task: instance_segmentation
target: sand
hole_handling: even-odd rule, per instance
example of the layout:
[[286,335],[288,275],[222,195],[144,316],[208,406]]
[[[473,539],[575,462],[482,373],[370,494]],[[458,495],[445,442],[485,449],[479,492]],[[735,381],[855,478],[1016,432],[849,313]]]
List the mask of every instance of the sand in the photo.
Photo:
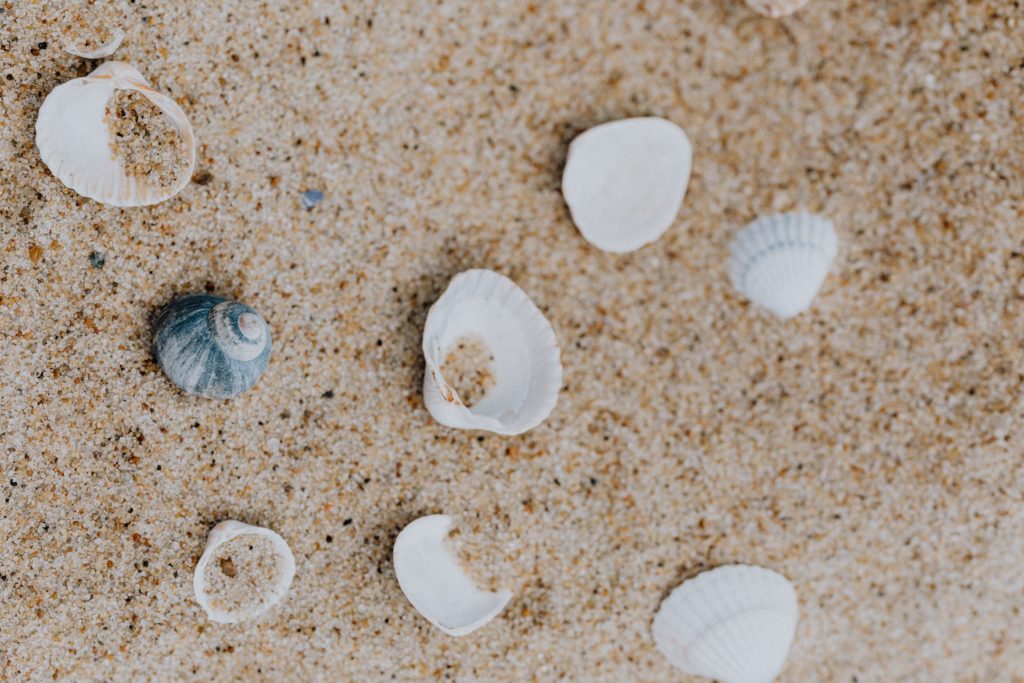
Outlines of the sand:
[[221,545],[206,567],[204,579],[211,606],[215,609],[240,614],[251,614],[266,603],[271,595],[282,573],[281,561],[273,544],[266,536],[254,534],[242,534]]
[[126,173],[165,193],[184,181],[183,174],[187,173],[190,165],[189,153],[184,142],[178,134],[172,122],[158,107],[137,91],[117,90],[107,104],[105,119],[111,134],[110,148],[113,157],[122,161]]
[[[199,144],[195,179],[172,201],[131,211],[102,206],[63,187],[39,160],[32,133],[40,102],[53,87],[94,67],[58,49],[63,19],[51,4],[0,0],[0,465],[5,483],[0,516],[0,678],[23,680],[684,681],[653,648],[648,625],[659,602],[679,581],[711,566],[742,561],[780,570],[796,585],[802,616],[782,681],[1024,681],[1023,355],[1024,19],[1013,1],[819,0],[782,22],[756,16],[738,1],[542,2],[116,3],[108,12],[128,34],[115,58],[130,62],[188,112]],[[490,267],[513,278],[549,317],[561,345],[566,383],[551,418],[523,436],[511,438],[445,429],[422,406],[421,332],[427,309],[456,272]],[[567,143],[591,125],[635,114],[664,116],[682,125],[695,145],[693,175],[680,217],[661,240],[629,256],[606,255],[587,244],[573,227],[558,189]],[[178,294],[199,290],[237,297],[266,317],[276,343],[268,371],[253,389],[229,403],[185,396],[164,377],[149,354],[152,316]],[[400,592],[389,559],[395,534],[418,515],[447,512],[478,538],[472,557],[489,555],[516,596],[498,619],[465,639],[449,639],[416,614]],[[812,310],[784,324],[748,304],[730,287],[724,266],[730,236],[760,213],[800,208],[821,212],[835,221],[842,251]],[[272,528],[289,541],[298,567],[289,595],[257,621],[229,627],[210,623],[191,595],[192,572],[211,526],[228,517]],[[307,212],[299,196],[312,188],[326,197]]]

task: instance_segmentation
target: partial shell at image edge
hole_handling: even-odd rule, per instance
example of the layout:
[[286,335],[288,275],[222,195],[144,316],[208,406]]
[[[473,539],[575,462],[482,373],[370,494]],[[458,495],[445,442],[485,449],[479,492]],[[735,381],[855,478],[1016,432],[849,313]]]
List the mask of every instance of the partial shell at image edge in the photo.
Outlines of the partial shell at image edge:
[[92,50],[87,50],[81,49],[72,44],[65,45],[64,50],[69,53],[84,59],[99,59],[107,57],[113,54],[121,45],[125,37],[125,32],[120,29],[115,29],[109,39]]

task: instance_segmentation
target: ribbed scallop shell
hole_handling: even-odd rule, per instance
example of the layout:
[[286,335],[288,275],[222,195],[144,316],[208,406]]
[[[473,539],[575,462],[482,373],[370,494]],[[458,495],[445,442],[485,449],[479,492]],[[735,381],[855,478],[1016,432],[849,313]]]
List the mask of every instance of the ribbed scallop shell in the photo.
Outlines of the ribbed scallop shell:
[[808,4],[811,0],[746,0],[748,6],[755,11],[762,14],[773,18],[777,18],[789,15],[794,13]]
[[405,527],[394,543],[393,560],[397,579],[403,592],[414,607],[423,617],[449,635],[456,636],[466,635],[488,623],[503,610],[512,597],[512,593],[506,591],[494,592],[481,591],[475,586],[446,545],[447,536],[453,521],[448,515],[430,515],[416,520]]
[[[173,197],[189,182],[195,164],[196,146],[192,128],[185,113],[173,100],[153,89],[146,80],[134,67],[122,62],[106,62],[86,77],[72,80],[56,87],[45,99],[40,109],[36,124],[36,143],[42,159],[50,170],[63,184],[82,195],[102,203],[125,207],[154,204]],[[110,130],[105,118],[107,105],[116,90],[131,90],[139,92],[160,109],[173,124],[188,152],[190,165],[171,188],[154,187],[126,172],[122,159],[114,158],[110,145]]]
[[652,632],[657,647],[673,666],[688,674],[707,677],[726,683],[768,683],[775,679],[785,664],[798,620],[798,605],[795,591],[787,579],[774,571],[748,565],[728,565],[704,572],[680,585],[663,601],[653,621]]
[[[449,427],[483,430],[509,435],[522,433],[536,426],[548,416],[555,406],[562,381],[562,369],[557,339],[549,322],[523,291],[506,277],[489,270],[470,270],[457,275],[440,298],[429,311],[423,335],[423,349],[426,365],[424,388],[424,402],[435,420]],[[465,405],[455,389],[446,382],[442,372],[443,362],[449,350],[465,337],[479,338],[494,357],[492,365],[494,384],[482,399],[470,408]]]
[[161,312],[155,325],[153,352],[158,363],[173,383],[188,393],[214,398],[231,398],[250,388],[267,368],[271,347],[270,330],[261,316],[248,306],[222,297],[204,294],[190,294],[175,300]]
[[[295,559],[289,547],[282,537],[272,530],[231,520],[218,523],[209,533],[206,547],[195,568],[193,579],[193,588],[196,599],[206,612],[211,621],[218,623],[238,623],[258,616],[280,602],[288,591],[295,574]],[[262,536],[270,541],[280,559],[279,571],[273,584],[263,588],[265,599],[255,608],[245,611],[233,611],[215,608],[207,591],[206,568],[220,546],[237,537],[246,534]]]
[[808,309],[824,281],[837,251],[838,241],[831,222],[821,217],[806,213],[787,213],[760,218],[739,232],[730,247],[729,273],[734,286],[752,301],[784,319],[794,316]]
[[562,191],[574,222],[586,240],[602,250],[617,253],[633,251],[661,237],[675,220],[686,192],[692,164],[692,146],[685,132],[675,123],[657,117],[641,117],[610,122],[591,128],[575,138],[570,145],[562,181]]

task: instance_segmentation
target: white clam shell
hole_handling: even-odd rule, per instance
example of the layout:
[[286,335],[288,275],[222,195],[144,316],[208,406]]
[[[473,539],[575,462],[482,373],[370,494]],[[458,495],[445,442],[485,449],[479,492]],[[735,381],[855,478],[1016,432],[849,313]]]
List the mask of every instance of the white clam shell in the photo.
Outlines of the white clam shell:
[[[424,401],[431,415],[441,424],[456,428],[484,430],[506,435],[520,434],[540,424],[554,408],[562,382],[562,369],[557,339],[549,321],[520,288],[507,278],[493,271],[478,269],[464,272],[453,278],[446,290],[429,311],[423,334],[423,350],[425,358]],[[478,337],[493,356],[492,370],[494,384],[480,401],[470,408],[465,405],[455,389],[444,380],[442,368],[446,354],[461,338]]]
[[575,224],[588,242],[603,250],[618,253],[633,251],[661,237],[675,220],[686,192],[692,165],[692,146],[684,130],[670,121],[653,116],[620,120],[603,124],[590,129],[575,138],[570,145],[562,182],[562,192]]
[[[256,617],[263,613],[281,601],[287,592],[295,575],[295,559],[289,547],[282,537],[272,530],[233,520],[219,522],[209,533],[206,547],[196,566],[193,579],[193,586],[196,599],[206,612],[210,620],[217,623],[233,624]],[[220,546],[239,536],[249,534],[263,536],[269,540],[282,561],[274,583],[266,588],[265,599],[255,608],[242,611],[232,611],[215,608],[207,591],[206,568]]]
[[824,281],[837,251],[838,241],[831,222],[821,217],[806,213],[789,213],[760,218],[739,232],[730,247],[731,255],[728,268],[732,282],[748,299],[786,320],[808,309]]
[[[135,68],[123,62],[106,62],[87,76],[69,81],[55,88],[45,99],[40,109],[36,124],[36,143],[42,159],[50,170],[63,184],[82,195],[102,203],[125,207],[155,204],[173,197],[187,185],[194,169],[196,148],[193,130],[183,110],[170,98],[154,90]],[[188,168],[171,188],[154,187],[126,173],[122,159],[113,158],[110,145],[110,132],[105,116],[107,103],[118,89],[138,91],[164,112],[174,126],[186,147],[190,159]]]
[[789,15],[794,13],[808,4],[811,0],[746,0],[748,6],[755,11],[759,13],[770,17],[777,18]]
[[393,552],[393,562],[397,578],[402,591],[413,606],[421,615],[448,635],[463,636],[487,624],[503,610],[513,595],[508,591],[489,592],[478,589],[464,571],[445,543],[452,524],[452,517],[445,515],[430,515],[418,519],[406,526],[396,539]]
[[86,59],[99,59],[107,57],[114,53],[121,45],[125,37],[124,31],[120,29],[115,29],[110,37],[106,42],[91,50],[80,49],[73,45],[68,45],[64,47],[65,51],[73,55]]
[[657,647],[673,666],[688,674],[702,676],[728,683],[770,683],[784,667],[798,619],[798,605],[795,590],[786,578],[772,570],[746,565],[728,565],[704,572],[680,585],[663,601],[653,621],[652,632]]

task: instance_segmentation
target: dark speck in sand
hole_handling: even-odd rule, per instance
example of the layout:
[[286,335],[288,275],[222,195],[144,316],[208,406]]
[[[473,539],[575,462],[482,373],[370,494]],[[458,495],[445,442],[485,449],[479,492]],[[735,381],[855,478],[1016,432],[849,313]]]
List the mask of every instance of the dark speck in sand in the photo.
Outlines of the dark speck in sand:
[[106,261],[106,257],[105,253],[97,251],[92,251],[89,255],[89,260],[91,265],[96,268],[101,269],[104,267]]
[[301,201],[303,206],[306,210],[310,210],[324,199],[324,192],[317,190],[307,190],[301,194]]

